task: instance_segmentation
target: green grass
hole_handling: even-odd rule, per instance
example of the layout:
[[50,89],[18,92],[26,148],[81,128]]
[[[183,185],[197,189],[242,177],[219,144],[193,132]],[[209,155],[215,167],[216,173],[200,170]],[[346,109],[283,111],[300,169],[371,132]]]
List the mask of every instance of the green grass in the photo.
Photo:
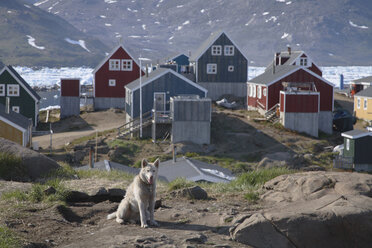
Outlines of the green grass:
[[76,171],[76,173],[79,178],[105,178],[111,180],[132,180],[134,176],[134,175],[127,173],[115,170],[109,172],[105,171],[91,170],[80,170]]
[[188,181],[184,178],[178,178],[168,184],[168,191],[172,191],[185,188],[191,187],[196,185],[198,184],[190,181]]
[[[31,203],[47,202],[51,203],[56,202],[66,202],[69,192],[60,179],[52,179],[43,184],[33,184],[30,190],[27,191],[17,190],[3,193],[1,197],[2,200],[6,200],[10,201],[12,200],[24,202],[33,202]],[[57,193],[48,195],[44,191],[49,187],[53,187]]]
[[1,226],[0,227],[0,247],[3,248],[18,248],[22,247],[22,241],[9,229],[5,227]]
[[21,158],[15,156],[15,155],[7,153],[0,152],[0,174],[3,179],[8,180],[13,180],[20,179],[26,176],[27,175],[24,168],[22,167],[21,162]]
[[[87,141],[94,140],[96,137],[96,133],[90,135],[81,137],[74,140],[70,142],[68,148],[72,148],[74,146],[82,143]],[[98,137],[105,136],[111,133],[117,132],[117,129],[109,129],[111,130],[107,130],[100,132],[98,132],[97,135]]]

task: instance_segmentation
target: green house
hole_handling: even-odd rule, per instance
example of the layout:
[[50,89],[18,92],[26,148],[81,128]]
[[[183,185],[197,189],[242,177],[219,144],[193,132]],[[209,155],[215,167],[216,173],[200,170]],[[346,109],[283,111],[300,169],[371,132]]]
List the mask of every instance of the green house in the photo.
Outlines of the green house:
[[17,72],[12,66],[5,66],[0,72],[0,103],[4,105],[6,104],[6,98],[9,97],[10,101],[10,107],[13,112],[19,113],[27,118],[32,119],[33,127],[36,128],[38,121],[39,107],[40,97],[30,86]]
[[342,137],[344,137],[344,144],[343,157],[348,158],[352,161],[353,165],[353,169],[360,171],[372,171],[372,132],[365,131],[359,130],[352,130],[347,132],[342,133]]

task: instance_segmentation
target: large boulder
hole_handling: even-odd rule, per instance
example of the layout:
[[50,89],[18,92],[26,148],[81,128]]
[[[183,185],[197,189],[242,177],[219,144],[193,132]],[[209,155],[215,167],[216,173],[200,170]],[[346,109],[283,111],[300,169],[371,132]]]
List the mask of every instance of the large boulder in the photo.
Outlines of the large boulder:
[[261,198],[264,209],[239,221],[229,231],[234,240],[256,247],[369,247],[372,242],[372,238],[370,234],[372,230],[372,175],[355,173],[327,172],[309,172],[280,176],[268,182],[264,186]]
[[24,173],[23,177],[16,177],[16,179],[24,180],[29,179],[33,180],[38,178],[52,171],[60,168],[59,164],[55,161],[49,158],[44,155],[22,146],[18,144],[3,138],[0,138],[0,152],[3,153],[13,154],[17,157],[21,158],[21,166]]

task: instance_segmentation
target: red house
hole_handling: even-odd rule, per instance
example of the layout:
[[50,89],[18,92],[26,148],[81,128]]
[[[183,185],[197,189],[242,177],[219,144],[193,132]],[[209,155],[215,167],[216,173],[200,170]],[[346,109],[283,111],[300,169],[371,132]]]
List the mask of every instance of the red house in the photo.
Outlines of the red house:
[[280,97],[280,91],[284,90],[283,83],[297,83],[298,87],[293,90],[307,90],[300,88],[304,85],[314,85],[313,91],[319,92],[319,129],[326,133],[332,133],[332,121],[333,117],[332,113],[333,109],[333,84],[322,77],[322,72],[318,66],[302,51],[292,51],[288,47],[288,51],[275,54],[273,62],[267,67],[264,73],[252,79],[247,82],[247,104],[249,110],[257,110],[263,115],[274,110],[279,107]]
[[[94,76],[93,78],[94,96],[94,108],[99,110],[100,109],[118,108],[125,109],[125,91],[124,86],[139,78],[140,72],[139,63],[130,54],[122,45],[119,45],[99,64],[93,72]],[[141,71],[142,75],[144,75],[144,71]]]

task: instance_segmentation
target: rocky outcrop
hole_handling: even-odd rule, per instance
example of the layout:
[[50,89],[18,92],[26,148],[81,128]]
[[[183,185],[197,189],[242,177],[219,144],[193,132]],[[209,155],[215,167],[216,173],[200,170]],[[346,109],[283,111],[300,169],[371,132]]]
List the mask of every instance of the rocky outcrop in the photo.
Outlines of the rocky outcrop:
[[21,158],[21,165],[24,172],[23,177],[18,179],[29,179],[33,180],[38,178],[56,169],[60,168],[59,164],[53,160],[49,158],[44,155],[22,146],[18,145],[18,144],[3,138],[0,138],[0,152],[5,153],[13,154],[17,157]]
[[266,183],[263,188],[264,192],[261,196],[262,205],[266,207],[262,211],[240,218],[230,230],[231,237],[236,241],[256,247],[369,247],[372,242],[371,232],[372,228],[372,175],[355,173],[327,172],[307,172],[280,176]]

